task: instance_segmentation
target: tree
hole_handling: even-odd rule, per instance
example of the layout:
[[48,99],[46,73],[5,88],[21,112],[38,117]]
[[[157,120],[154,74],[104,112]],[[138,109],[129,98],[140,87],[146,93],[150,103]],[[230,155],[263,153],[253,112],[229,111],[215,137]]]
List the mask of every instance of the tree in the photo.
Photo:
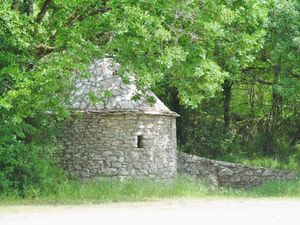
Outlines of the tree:
[[70,77],[74,74],[82,74],[92,59],[109,55],[119,61],[123,66],[121,71],[130,70],[140,75],[140,86],[159,79],[164,67],[157,59],[169,51],[164,47],[171,37],[170,33],[164,26],[163,14],[165,10],[174,5],[174,1],[163,1],[147,2],[130,0],[126,1],[106,0],[85,0],[81,1],[49,0],[38,0],[34,1],[24,0],[3,0],[0,5],[0,115],[2,123],[0,125],[0,191],[15,189],[26,195],[27,189],[36,188],[43,190],[60,179],[58,174],[56,157],[59,146],[57,126],[70,114],[67,105],[68,94],[71,90]]
[[258,69],[258,73],[254,76],[257,81],[264,85],[271,86],[271,102],[269,110],[266,116],[266,123],[265,130],[266,138],[264,144],[264,150],[267,155],[272,155],[279,151],[277,142],[278,136],[283,135],[281,131],[290,129],[286,126],[285,127],[287,121],[295,120],[298,114],[299,105],[300,81],[300,66],[299,48],[300,44],[299,40],[300,17],[299,15],[300,6],[297,1],[289,1],[277,0],[273,2],[267,30],[267,35],[263,50],[262,58],[258,64],[263,65]]
[[179,4],[174,8],[174,12],[169,15],[175,15],[167,20],[171,22],[167,25],[172,33],[172,40],[176,48],[176,53],[173,57],[173,61],[165,61],[169,68],[168,75],[169,85],[177,89],[182,104],[193,107],[197,107],[203,99],[212,98],[216,97],[216,93],[223,91],[224,118],[225,130],[228,130],[230,125],[230,112],[231,90],[234,83],[242,79],[244,75],[242,71],[251,66],[255,59],[255,57],[262,47],[265,34],[265,29],[264,24],[268,17],[268,2],[254,1],[211,1],[207,0],[201,2],[195,1]]
[[[299,139],[299,125],[298,121],[299,111],[299,45],[298,41],[299,23],[299,3],[295,1],[271,1],[266,4],[261,2],[249,1],[235,1],[224,5],[237,14],[232,23],[228,18],[224,23],[220,23],[217,16],[211,19],[214,23],[218,22],[218,27],[222,27],[223,36],[217,35],[222,32],[210,33],[206,31],[208,42],[198,42],[198,45],[209,50],[205,51],[210,53],[208,58],[218,65],[222,72],[227,72],[223,85],[223,93],[218,92],[211,98],[204,98],[199,107],[192,110],[179,107],[173,96],[170,97],[170,93],[176,93],[176,91],[166,93],[176,104],[178,111],[182,116],[179,120],[179,128],[178,132],[180,144],[187,151],[212,157],[228,157],[228,155],[234,155],[242,157],[260,157],[264,156],[275,157],[282,160],[287,160],[292,154],[296,154],[293,146]],[[222,135],[220,128],[222,126],[220,120],[223,116],[225,131]],[[214,9],[217,15],[223,15],[215,7]],[[244,14],[242,9],[248,7]],[[198,85],[204,86],[200,81]],[[218,4],[220,8],[225,7]],[[192,82],[197,81],[190,78]],[[224,107],[222,112],[220,106]],[[233,10],[235,7],[240,10]]]
[[[187,1],[167,0],[143,1],[131,0],[3,0],[0,5],[0,117],[2,122],[0,126],[0,190],[13,188],[25,193],[28,188],[44,188],[55,181],[59,171],[52,172],[58,163],[55,156],[59,148],[58,133],[58,125],[70,114],[67,104],[72,85],[70,79],[74,74],[88,76],[85,69],[92,59],[106,56],[113,57],[122,65],[119,74],[126,80],[125,71],[131,71],[138,75],[137,83],[140,92],[151,88],[162,95],[169,96],[179,113],[186,114],[185,124],[180,125],[179,136],[190,134],[185,130],[192,130],[187,124],[191,125],[195,144],[209,149],[208,143],[214,146],[229,146],[234,138],[232,134],[242,127],[231,129],[231,122],[251,118],[252,122],[268,108],[267,127],[266,134],[272,134],[266,143],[267,152],[272,153],[275,137],[281,128],[293,124],[286,134],[293,137],[291,142],[296,143],[298,137],[299,123],[297,119],[299,112],[299,5],[296,1],[274,0],[267,1],[251,0],[191,0]],[[205,131],[196,123],[209,114],[211,119],[202,124],[213,124],[213,131],[206,132],[213,137],[210,142],[198,140],[199,133]],[[249,101],[251,116],[241,98],[251,90]],[[257,94],[273,99],[270,106],[270,101],[257,100]],[[264,88],[259,85],[271,87],[272,95]],[[243,107],[232,107],[232,102]],[[223,117],[223,126],[218,122]]]

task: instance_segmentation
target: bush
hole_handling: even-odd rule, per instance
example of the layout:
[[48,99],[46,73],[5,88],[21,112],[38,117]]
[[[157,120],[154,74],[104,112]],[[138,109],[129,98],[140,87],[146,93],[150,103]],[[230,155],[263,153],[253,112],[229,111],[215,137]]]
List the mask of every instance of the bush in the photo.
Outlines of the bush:
[[[14,139],[3,141],[2,138],[0,146],[0,191],[8,193],[11,192],[17,192],[22,196],[31,195],[35,195],[39,192],[43,191],[44,192],[55,188],[58,183],[65,177],[62,171],[58,166],[59,161],[55,155],[59,148],[49,144],[27,143]],[[3,137],[7,139],[7,135]]]

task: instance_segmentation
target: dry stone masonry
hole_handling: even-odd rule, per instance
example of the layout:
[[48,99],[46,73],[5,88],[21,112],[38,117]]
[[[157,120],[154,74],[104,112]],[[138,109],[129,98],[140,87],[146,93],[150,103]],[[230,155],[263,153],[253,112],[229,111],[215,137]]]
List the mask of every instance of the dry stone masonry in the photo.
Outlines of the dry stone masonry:
[[[87,77],[78,77],[78,75],[73,78],[74,90],[71,95],[70,102],[71,107],[74,111],[89,112],[126,112],[130,111],[137,112],[141,112],[149,114],[167,114],[175,116],[179,116],[177,114],[171,111],[151,92],[140,96],[139,100],[131,100],[137,92],[137,88],[135,82],[135,77],[131,74],[127,75],[129,84],[125,84],[120,76],[116,75],[120,67],[118,63],[114,62],[111,58],[105,58],[101,60],[94,60],[88,69],[89,74],[85,75]],[[152,97],[156,104],[151,104],[146,100]]]
[[192,176],[206,181],[216,186],[230,186],[240,188],[248,188],[260,185],[267,182],[278,180],[285,180],[296,179],[298,175],[295,171],[291,171],[273,170],[260,167],[255,167],[244,165],[211,160],[193,155],[190,155],[185,153],[179,152],[177,160],[178,160],[178,173]]
[[66,142],[65,140],[64,163],[65,167],[71,176],[81,178],[91,178],[101,176],[117,177],[121,178],[126,177],[144,177],[168,179],[176,177],[176,129],[174,117],[167,115],[153,115],[130,113],[101,114],[92,112],[93,113],[86,113],[80,118],[70,120],[67,124],[68,129],[65,132]]
[[[171,111],[152,93],[147,93],[147,95],[142,95],[138,101],[131,100],[137,90],[133,77],[131,77],[131,84],[124,84],[121,78],[114,74],[120,66],[111,59],[106,58],[102,60],[95,60],[90,67],[91,76],[84,78],[74,80],[75,86],[74,92],[70,101],[71,108],[76,112],[74,115],[66,124],[63,136],[64,150],[62,159],[64,167],[70,176],[83,179],[93,178],[102,176],[117,177],[121,178],[130,177],[142,177],[168,179],[176,177],[177,172],[176,151],[176,118],[177,114]],[[147,100],[147,96],[152,96],[155,100],[155,104],[150,104]],[[109,91],[109,94],[103,95],[105,91]],[[94,98],[99,98],[97,103]]]
[[[62,139],[64,146],[62,157],[63,166],[70,176],[82,179],[88,179],[106,176],[122,178],[133,177],[164,179],[169,179],[177,177],[177,172],[190,175],[208,181],[217,186],[227,185],[246,188],[256,186],[268,181],[287,179],[293,179],[297,177],[296,172],[273,170],[230,163],[221,162],[181,153],[176,154],[176,120],[177,114],[171,111],[151,92],[141,95],[138,100],[132,100],[137,92],[134,76],[129,76],[129,84],[125,84],[121,78],[115,75],[118,71],[120,65],[108,58],[93,61],[89,69],[90,75],[82,78],[73,77],[74,89],[70,99],[70,106],[75,114],[66,122]],[[150,95],[156,102],[151,104],[147,99]]]

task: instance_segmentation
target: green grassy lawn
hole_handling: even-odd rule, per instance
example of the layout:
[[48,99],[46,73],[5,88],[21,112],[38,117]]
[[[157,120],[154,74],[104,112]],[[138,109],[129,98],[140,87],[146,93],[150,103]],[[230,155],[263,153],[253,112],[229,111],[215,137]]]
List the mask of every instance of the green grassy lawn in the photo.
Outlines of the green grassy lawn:
[[35,190],[28,191],[26,197],[21,197],[14,194],[5,194],[0,195],[0,205],[6,205],[29,204],[73,204],[96,203],[112,202],[131,201],[144,201],[160,199],[189,198],[262,198],[277,197],[300,198],[300,180],[286,181],[268,183],[262,186],[248,190],[242,190],[226,188],[215,188],[206,184],[200,183],[189,177],[181,177],[171,182],[136,180],[130,180],[121,182],[116,180],[106,179],[102,179],[98,181],[90,182],[67,181],[63,183],[55,190],[50,190],[47,192],[39,192]]

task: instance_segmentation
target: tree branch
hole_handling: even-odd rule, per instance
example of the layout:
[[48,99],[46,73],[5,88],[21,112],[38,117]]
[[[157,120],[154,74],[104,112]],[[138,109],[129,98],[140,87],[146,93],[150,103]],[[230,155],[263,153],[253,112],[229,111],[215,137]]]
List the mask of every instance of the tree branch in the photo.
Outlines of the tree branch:
[[[98,8],[96,4],[91,5],[87,7],[83,10],[81,6],[75,9],[73,13],[69,16],[65,25],[67,28],[71,28],[74,24],[77,21],[81,21],[87,18],[88,17],[107,12],[111,10],[111,8],[107,7],[106,6],[106,2],[107,4],[108,0],[103,0],[100,8]],[[54,47],[41,44],[37,46],[37,54],[39,58],[41,58],[54,51]],[[55,39],[57,35],[55,31],[50,37],[51,41]],[[49,2],[47,8],[51,2],[51,0],[45,0],[44,5],[48,2]],[[41,18],[42,19],[46,13],[47,9],[46,9]],[[40,13],[38,13],[42,15],[43,10],[43,6],[42,9]],[[35,21],[38,22],[42,22],[40,21]],[[37,19],[39,16],[38,14]]]
[[71,27],[74,21],[78,18],[80,9],[78,7],[71,15],[68,19],[66,25],[67,27]]
[[11,9],[16,11],[20,10],[19,9],[20,0],[13,0],[12,6]]
[[100,8],[92,10],[89,12],[87,13],[89,14],[79,16],[78,19],[78,21],[81,21],[91,16],[92,16],[102,13],[108,12],[110,9],[111,8],[104,7],[102,8]]
[[24,1],[25,5],[25,11],[24,9],[25,12],[28,16],[33,14],[33,0],[26,0]]
[[52,2],[52,0],[45,0],[40,11],[37,16],[35,20],[35,21],[37,24],[41,23],[41,22],[43,19],[47,11],[49,6]]
[[254,80],[258,83],[266,85],[273,85],[274,83],[270,81],[265,80],[257,78]]
[[98,14],[107,12],[111,10],[111,8],[105,6],[107,5],[108,0],[103,0],[100,8],[93,8],[98,6],[96,5],[92,5],[88,7],[84,10],[81,9],[83,8],[77,8],[71,15],[68,19],[66,25],[67,27],[71,27],[75,22],[76,20],[78,21],[82,21],[87,18]]
[[48,54],[49,54],[54,51],[54,47],[45,45],[44,44],[40,44],[36,46],[37,54],[38,57],[41,58]]
[[295,78],[299,78],[298,79],[300,78],[300,74],[294,72],[290,72],[290,75]]

